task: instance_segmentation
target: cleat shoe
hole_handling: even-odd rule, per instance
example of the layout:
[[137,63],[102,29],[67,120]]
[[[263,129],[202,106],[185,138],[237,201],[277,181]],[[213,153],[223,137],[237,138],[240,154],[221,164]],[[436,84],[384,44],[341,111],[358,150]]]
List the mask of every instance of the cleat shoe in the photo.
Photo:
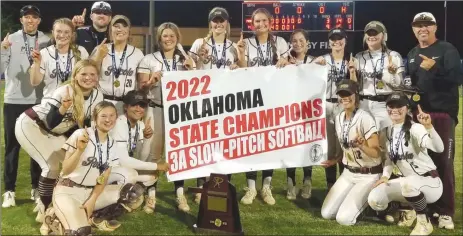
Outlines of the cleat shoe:
[[451,216],[445,215],[439,215],[438,224],[438,228],[441,228],[453,230],[454,228],[454,223]]
[[15,192],[9,191],[8,191],[3,194],[3,200],[2,207],[5,208],[11,207],[12,206],[16,206],[15,201]]
[[145,200],[145,204],[143,208],[144,211],[148,214],[152,214],[154,212],[156,203],[156,197],[154,196],[152,197],[146,196]]
[[415,211],[413,210],[400,210],[400,214],[399,219],[398,226],[403,227],[408,227],[412,226],[417,216]]
[[40,195],[38,190],[36,189],[32,189],[31,191],[31,195],[30,199],[34,201],[37,201],[37,199],[40,199]]
[[274,205],[275,203],[275,199],[273,198],[270,186],[263,186],[262,190],[261,191],[261,196],[264,201],[265,202],[269,205]]
[[425,214],[423,214],[417,216],[417,222],[413,230],[410,235],[430,235],[433,231],[433,227],[430,221]]
[[289,200],[296,200],[297,196],[297,191],[295,186],[288,186],[287,194],[286,198]]
[[301,192],[301,197],[305,199],[310,199],[311,195],[312,187],[312,180],[310,179],[305,181],[304,182]]
[[242,204],[248,205],[252,204],[253,200],[255,199],[257,195],[257,191],[254,189],[245,188],[246,193],[245,194],[242,198],[241,201]]
[[188,212],[190,209],[189,205],[188,205],[186,197],[183,195],[179,195],[181,196],[177,196],[176,202],[177,200],[178,208],[179,210],[184,212]]

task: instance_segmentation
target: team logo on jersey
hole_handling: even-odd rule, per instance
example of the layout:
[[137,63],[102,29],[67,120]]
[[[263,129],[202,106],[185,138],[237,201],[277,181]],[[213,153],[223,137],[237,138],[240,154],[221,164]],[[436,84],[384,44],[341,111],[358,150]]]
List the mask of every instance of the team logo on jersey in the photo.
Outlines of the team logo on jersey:
[[310,152],[310,158],[313,163],[317,163],[321,158],[323,153],[323,150],[321,146],[317,144],[314,144],[311,148],[309,154]]
[[[21,54],[27,53],[26,52],[26,48],[27,47],[23,46],[21,48]],[[29,51],[32,52],[35,48],[34,47],[30,47]]]
[[227,59],[221,58],[222,59],[217,59],[217,57],[213,55],[209,55],[203,60],[203,64],[206,64],[211,63],[215,65],[218,65],[223,66],[224,64],[229,67],[232,63],[230,60],[231,59]]
[[[121,69],[120,71],[120,75],[128,76],[132,76],[134,74],[134,70],[131,68],[127,68],[129,69]],[[104,73],[107,76],[111,75],[111,73],[115,74],[116,72],[116,68],[111,65],[112,66],[108,66]]]
[[255,57],[250,63],[250,65],[251,67],[255,65],[263,66],[267,66],[272,65],[272,60],[273,59],[269,58],[264,59],[260,57]]

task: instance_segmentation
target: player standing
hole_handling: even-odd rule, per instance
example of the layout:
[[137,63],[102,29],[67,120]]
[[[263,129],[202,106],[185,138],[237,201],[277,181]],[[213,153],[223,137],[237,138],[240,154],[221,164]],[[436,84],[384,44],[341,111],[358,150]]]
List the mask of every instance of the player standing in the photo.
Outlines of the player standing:
[[[20,114],[34,105],[40,103],[42,96],[42,90],[34,88],[29,82],[29,69],[33,62],[32,57],[32,52],[34,49],[39,50],[45,47],[50,39],[42,32],[37,30],[41,20],[40,10],[36,7],[31,5],[27,5],[20,9],[20,21],[23,28],[12,34],[7,34],[1,44],[1,74],[5,73],[5,87],[3,113],[4,117],[5,157],[4,176],[5,192],[2,207],[8,207],[15,206],[15,191],[19,156],[20,146],[14,134],[16,120]],[[31,199],[34,200],[38,199],[38,179],[40,175],[40,167],[36,161],[30,158],[30,170],[32,190],[31,191]]]
[[43,81],[45,85],[43,93],[44,98],[52,95],[53,93],[60,85],[68,80],[75,64],[82,59],[88,58],[88,53],[84,48],[75,44],[75,29],[70,19],[66,18],[56,19],[53,25],[53,34],[52,45],[49,46],[39,51],[34,49],[32,53],[33,64],[32,64],[30,72],[30,81],[33,86],[38,86]]
[[[161,79],[163,71],[191,70],[197,68],[192,58],[187,55],[180,43],[181,39],[180,30],[176,24],[169,22],[165,22],[159,26],[156,33],[157,37],[156,42],[159,51],[146,55],[140,63],[138,70],[139,87],[148,93],[148,98],[150,99],[148,111],[145,118],[152,120],[150,125],[153,129],[153,136],[149,139],[145,140],[141,156],[148,159],[143,161],[153,161],[157,163],[162,162],[165,142],[164,137],[164,121],[161,88]],[[190,208],[184,195],[184,180],[174,182],[177,199],[178,209],[185,212],[189,211]],[[151,196],[155,196],[156,183],[149,192]]]
[[[324,201],[321,211],[322,218],[331,219],[335,218],[338,223],[342,225],[355,225],[358,216],[364,210],[371,188],[379,178],[383,170],[378,137],[375,121],[370,114],[359,108],[359,103],[358,84],[352,80],[341,80],[336,89],[339,100],[344,109],[335,119],[336,133],[344,152],[342,159],[345,168],[342,173],[328,193]],[[322,163],[325,168],[338,163],[338,159],[330,159]]]
[[[276,65],[276,67],[283,67],[289,64],[288,59],[288,45],[282,37],[272,35],[270,26],[272,18],[271,14],[265,8],[259,8],[254,11],[251,18],[254,29],[255,36],[245,39],[241,38],[237,44],[238,48],[238,65],[241,67],[255,67]],[[247,184],[246,193],[241,200],[241,203],[248,205],[251,204],[257,195],[256,185],[257,173],[256,171],[246,172]],[[273,206],[275,203],[270,187],[273,174],[273,170],[262,170],[262,183],[263,181],[261,196],[266,203]]]
[[119,160],[121,151],[120,146],[116,145],[109,132],[115,125],[117,117],[117,110],[112,102],[102,101],[94,108],[92,117],[95,123],[95,127],[76,130],[69,138],[62,147],[66,152],[62,170],[62,175],[59,180],[53,195],[53,207],[56,215],[63,226],[65,235],[91,235],[91,227],[88,223],[92,221],[92,213],[97,210],[118,202],[123,203],[130,203],[136,201],[143,192],[142,188],[130,183],[117,185],[107,185],[112,166],[113,167],[119,166]]
[[109,31],[111,43],[105,44],[106,40],[105,40],[96,48],[92,54],[92,56],[97,62],[101,64],[100,78],[99,85],[104,95],[105,100],[113,102],[118,110],[118,113],[122,113],[123,99],[126,93],[136,88],[136,84],[137,68],[143,57],[142,51],[128,43],[131,26],[130,20],[126,16],[120,15],[115,15],[111,22]]
[[404,67],[402,58],[398,52],[392,51],[387,48],[386,44],[388,37],[386,28],[380,21],[372,21],[367,24],[364,30],[364,42],[368,47],[368,49],[359,53],[355,56],[358,61],[359,81],[361,88],[360,92],[362,101],[360,107],[371,114],[375,119],[377,128],[380,130],[385,127],[389,126],[391,122],[386,110],[385,101],[388,95],[392,93],[392,88],[396,87],[402,84]]
[[[209,19],[209,34],[204,38],[196,39],[189,52],[196,64],[198,69],[202,70],[215,69],[234,69],[238,68],[237,61],[238,61],[237,48],[236,44],[229,39],[230,33],[229,15],[226,9],[219,7],[215,7],[210,11],[208,19]],[[197,187],[202,187],[206,180],[206,177],[197,179]],[[195,202],[199,205],[201,197],[201,193],[195,193]],[[227,177],[231,182],[231,174]]]
[[[429,235],[433,231],[433,227],[427,215],[428,211],[427,204],[436,202],[441,197],[443,189],[441,180],[437,172],[436,167],[428,154],[427,148],[436,153],[442,153],[444,149],[444,144],[431,123],[431,118],[429,114],[424,113],[418,104],[418,119],[419,123],[412,122],[412,118],[407,114],[410,107],[409,101],[406,95],[400,92],[396,92],[391,94],[386,102],[388,113],[393,123],[393,125],[384,129],[381,133],[380,138],[381,147],[385,150],[386,158],[382,177],[376,183],[368,198],[369,205],[375,210],[380,211],[386,211],[392,207],[387,205],[392,201],[408,202],[416,212],[417,216],[417,223],[410,235]],[[394,167],[398,168],[401,177],[388,181],[391,175]]]

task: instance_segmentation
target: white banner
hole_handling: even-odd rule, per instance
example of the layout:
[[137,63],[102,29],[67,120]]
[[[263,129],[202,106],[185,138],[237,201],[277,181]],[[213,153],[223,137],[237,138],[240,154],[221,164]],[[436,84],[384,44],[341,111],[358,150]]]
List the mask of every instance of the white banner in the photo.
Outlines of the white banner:
[[325,121],[325,98],[327,71],[326,67],[315,65],[292,65],[279,69],[272,67],[261,67],[232,70],[209,70],[164,72],[162,80],[162,93],[163,97],[166,140],[165,154],[170,167],[167,180],[172,181],[208,176],[212,173],[228,174],[260,170],[315,165],[327,159],[327,149]]

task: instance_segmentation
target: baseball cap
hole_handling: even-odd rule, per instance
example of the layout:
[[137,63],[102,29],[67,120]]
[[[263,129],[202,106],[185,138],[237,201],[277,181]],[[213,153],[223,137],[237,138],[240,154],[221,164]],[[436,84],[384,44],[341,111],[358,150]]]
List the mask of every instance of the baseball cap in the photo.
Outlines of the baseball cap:
[[228,20],[229,18],[229,16],[226,10],[222,8],[216,8],[211,12],[210,13],[208,18],[210,22],[211,21],[216,18],[219,17],[225,20]]
[[338,94],[343,91],[345,91],[351,94],[357,93],[358,89],[358,85],[355,81],[347,79],[342,79],[337,85],[336,94]]
[[111,26],[117,23],[121,23],[126,25],[127,27],[131,27],[131,23],[129,19],[126,16],[122,15],[117,15],[113,17],[111,21]]
[[402,92],[392,92],[386,100],[386,105],[388,106],[392,104],[396,104],[402,106],[408,106],[409,104],[409,100],[407,96]]
[[328,34],[328,38],[330,39],[333,37],[331,36],[336,36],[336,35],[341,37],[342,38],[347,38],[347,35],[344,29],[340,28],[333,28]]
[[93,4],[91,10],[92,14],[95,11],[107,13],[112,14],[112,10],[110,4],[106,2],[102,1],[98,1]]
[[436,24],[436,20],[432,13],[428,12],[423,12],[416,14],[413,20],[412,25],[412,26],[417,24],[424,23],[432,24]]
[[40,10],[35,6],[31,5],[27,5],[23,7],[22,7],[20,11],[20,16],[22,17],[29,14],[34,14],[40,17],[41,17],[41,15]]
[[139,104],[144,107],[145,107],[148,105],[148,101],[146,93],[139,91],[131,90],[133,91],[130,91],[124,96],[123,100],[124,104],[130,105],[132,106],[138,104]]
[[378,33],[385,33],[387,32],[386,29],[382,23],[377,21],[370,21],[365,27],[364,31],[365,33],[371,30],[373,30],[377,32]]

